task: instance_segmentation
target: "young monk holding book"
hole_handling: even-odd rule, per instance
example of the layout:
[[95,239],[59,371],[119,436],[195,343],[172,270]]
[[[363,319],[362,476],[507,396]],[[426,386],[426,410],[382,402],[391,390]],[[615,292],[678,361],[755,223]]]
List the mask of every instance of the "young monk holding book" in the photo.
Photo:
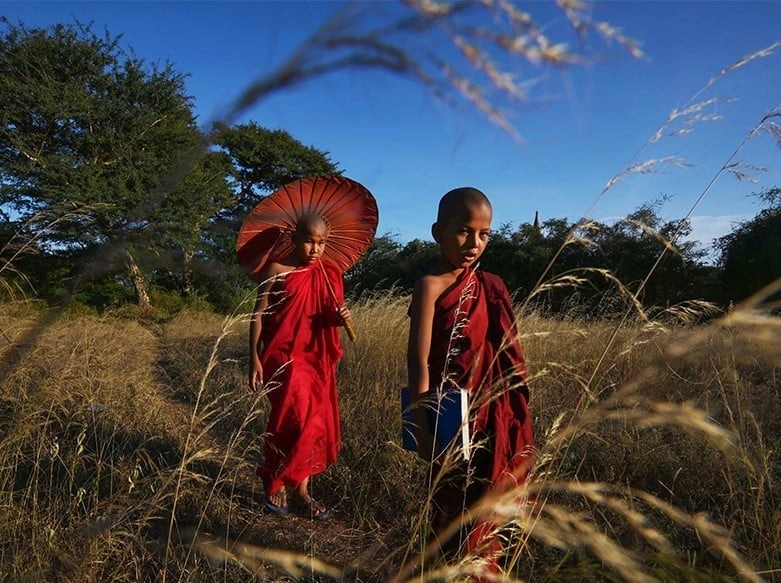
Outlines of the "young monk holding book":
[[466,539],[462,546],[457,536],[444,541],[440,536],[447,525],[462,518],[465,511],[486,494],[506,492],[521,485],[531,470],[534,439],[529,411],[525,361],[518,336],[512,302],[507,288],[498,275],[476,270],[476,264],[486,248],[491,232],[492,208],[486,195],[474,187],[452,189],[440,199],[436,221],[432,226],[432,234],[440,249],[439,262],[416,283],[411,301],[408,352],[408,381],[413,404],[418,455],[429,461],[433,458],[433,436],[425,406],[420,406],[429,391],[447,385],[463,388],[469,394],[470,410],[471,456],[450,465],[439,457],[432,464],[430,483],[433,487],[431,521],[433,534],[446,556],[452,557],[455,550],[473,552],[488,559],[491,569],[495,571],[500,541],[493,533],[496,526],[485,513],[471,524],[465,525],[460,534]]
[[271,406],[266,432],[264,459],[257,472],[264,482],[265,507],[273,513],[284,515],[289,511],[286,487],[293,491],[294,499],[314,519],[326,519],[331,510],[311,496],[309,489],[310,478],[335,463],[341,444],[336,377],[337,365],[343,354],[338,328],[350,320],[351,313],[343,304],[343,284],[341,272],[336,265],[322,259],[328,235],[328,226],[322,216],[304,215],[298,221],[293,235],[294,253],[280,261],[269,263],[264,269],[250,326],[250,355],[249,386],[254,391],[265,386]]

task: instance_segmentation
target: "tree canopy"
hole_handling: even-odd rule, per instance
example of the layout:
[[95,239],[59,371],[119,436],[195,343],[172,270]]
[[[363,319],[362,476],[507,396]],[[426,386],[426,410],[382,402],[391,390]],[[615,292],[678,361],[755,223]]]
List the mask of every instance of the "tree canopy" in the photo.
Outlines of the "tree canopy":
[[751,219],[738,224],[732,232],[718,239],[717,244],[720,253],[719,264],[721,268],[720,289],[721,300],[725,302],[741,301],[760,289],[781,277],[781,188],[775,187],[754,195],[768,206]]
[[[697,249],[695,242],[686,241],[675,246],[670,241],[676,236],[686,235],[688,227],[677,221],[662,221],[654,205],[648,204],[638,209],[628,217],[609,224],[590,221],[571,222],[564,218],[551,218],[538,225],[523,222],[514,229],[511,224],[503,224],[494,232],[480,262],[480,268],[500,274],[518,302],[528,302],[549,312],[575,312],[588,315],[619,308],[623,298],[634,296],[647,305],[664,306],[695,298],[708,298],[712,293],[710,270],[703,263],[703,252]],[[414,282],[436,259],[439,251],[433,242],[415,240],[403,245],[386,234],[377,238],[369,250],[347,276],[347,289],[354,291],[394,288],[402,292],[410,292]]]
[[[245,216],[264,197],[291,181],[309,176],[342,174],[328,151],[303,144],[282,129],[266,129],[253,121],[232,125],[217,123],[206,134],[196,126],[192,98],[185,93],[184,76],[169,63],[151,65],[120,48],[119,37],[95,34],[88,25],[56,25],[44,30],[4,22],[0,41],[0,250],[13,250],[23,238],[35,244],[21,245],[30,253],[0,267],[50,300],[67,289],[85,303],[99,307],[132,299],[142,307],[151,306],[150,289],[178,297],[200,296],[219,309],[231,309],[253,289],[235,261],[235,237]],[[715,299],[724,302],[740,299],[773,280],[781,272],[779,188],[757,195],[771,206],[718,241],[721,257],[717,269],[705,265],[696,242],[680,242],[690,229],[686,222],[661,220],[655,203],[642,206],[629,216],[612,224],[552,217],[540,224],[499,225],[482,260],[482,268],[500,274],[516,297],[559,312],[576,302],[584,312],[597,310],[611,295],[633,294],[646,304],[662,306],[692,298]],[[381,234],[345,279],[353,293],[390,288],[405,293],[438,255],[435,243],[426,241],[400,242]],[[260,88],[271,91],[274,83]]]
[[[202,277],[225,280],[235,276],[234,237],[244,216],[266,194],[293,180],[313,175],[339,173],[327,153],[300,143],[283,130],[267,130],[252,122],[232,127],[217,124],[211,136],[203,135],[195,123],[192,98],[185,93],[184,76],[169,63],[153,66],[121,50],[118,37],[96,35],[89,26],[56,25],[45,30],[6,23],[0,39],[0,209],[19,224],[25,224],[45,254],[37,260],[38,289],[53,287],[46,274],[68,281],[71,290],[88,287],[105,278],[117,278],[132,286],[138,305],[149,308],[149,277],[159,285],[185,295],[194,292],[194,271],[200,271]],[[33,217],[58,210],[60,219],[43,227]]]
[[89,27],[57,25],[49,29],[31,29],[7,24],[7,31],[0,39],[0,202],[24,219],[61,204],[86,210],[75,219],[63,222],[46,234],[47,243],[59,249],[100,251],[94,260],[104,269],[120,262],[136,288],[139,304],[148,304],[145,281],[134,255],[138,249],[148,250],[153,239],[142,236],[151,225],[161,222],[160,205],[177,162],[186,151],[196,146],[200,138],[191,109],[191,98],[184,93],[184,77],[167,64],[158,68],[120,51],[117,38],[96,36]]

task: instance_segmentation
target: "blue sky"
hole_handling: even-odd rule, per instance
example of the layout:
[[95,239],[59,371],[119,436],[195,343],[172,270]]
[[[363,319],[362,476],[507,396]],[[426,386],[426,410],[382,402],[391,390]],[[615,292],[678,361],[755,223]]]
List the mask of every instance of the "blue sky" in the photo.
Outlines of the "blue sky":
[[[728,231],[732,223],[755,216],[761,206],[747,195],[778,185],[781,151],[768,133],[760,133],[743,148],[735,161],[767,168],[754,184],[723,173],[711,188],[709,183],[760,119],[781,102],[781,49],[722,77],[704,92],[707,81],[742,57],[781,41],[781,1],[595,1],[592,14],[640,42],[647,59],[635,59],[619,46],[599,44],[594,36],[588,37],[597,58],[562,70],[519,64],[518,73],[533,81],[531,102],[514,108],[510,116],[523,141],[515,140],[465,103],[449,105],[434,98],[423,85],[385,73],[360,71],[322,77],[264,99],[245,111],[238,121],[254,120],[264,127],[284,129],[303,143],[328,151],[346,175],[364,184],[377,198],[380,210],[379,234],[388,233],[403,241],[428,238],[439,197],[450,188],[471,184],[485,191],[494,204],[494,224],[530,222],[538,210],[542,219],[588,217],[608,223],[663,195],[670,198],[659,210],[664,219],[678,219],[692,212],[693,238],[705,244]],[[219,119],[253,80],[269,74],[333,13],[345,6],[338,2],[153,2],[20,1],[0,2],[0,15],[31,27],[78,20],[123,36],[122,44],[150,63],[169,59],[178,71],[189,74],[186,84],[202,124]],[[719,98],[705,106],[701,113],[722,119],[697,123],[690,134],[666,137],[644,148],[672,111],[692,103]],[[600,196],[607,182],[631,165],[668,157],[683,159],[690,167],[667,166],[655,173],[632,173]],[[535,1],[522,4],[552,35],[567,23],[552,2]],[[377,20],[399,8],[390,1],[363,3]],[[448,46],[434,47],[450,55]]]

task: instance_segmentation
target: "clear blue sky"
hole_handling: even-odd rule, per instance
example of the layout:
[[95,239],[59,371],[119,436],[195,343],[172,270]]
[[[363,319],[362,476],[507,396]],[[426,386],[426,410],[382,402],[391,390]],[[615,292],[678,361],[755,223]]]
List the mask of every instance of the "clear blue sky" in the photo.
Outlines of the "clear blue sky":
[[[364,184],[377,198],[380,209],[379,234],[390,233],[403,242],[415,238],[427,239],[439,196],[451,188],[469,184],[485,190],[494,204],[494,224],[530,222],[538,210],[542,219],[588,217],[608,223],[665,194],[672,198],[659,211],[666,220],[686,216],[722,165],[761,118],[781,102],[781,49],[722,78],[696,100],[718,97],[725,100],[705,107],[703,114],[723,116],[721,120],[697,124],[691,134],[665,138],[643,151],[643,145],[662,126],[671,110],[685,106],[714,75],[740,58],[781,41],[781,1],[628,1],[594,2],[594,15],[639,41],[648,59],[636,60],[618,46],[600,45],[598,60],[560,70],[523,66],[523,72],[535,80],[533,102],[518,108],[512,118],[524,142],[518,142],[467,105],[452,107],[436,100],[421,85],[384,73],[351,72],[320,78],[255,104],[239,120],[254,120],[264,127],[283,129],[305,144],[328,151],[346,175]],[[128,2],[0,1],[0,15],[33,28],[77,19],[99,32],[105,27],[147,62],[170,60],[178,71],[190,74],[186,84],[202,124],[219,119],[252,80],[268,74],[344,3],[335,2]],[[728,231],[731,223],[753,217],[761,206],[747,195],[778,185],[781,150],[768,133],[753,139],[737,160],[768,168],[755,185],[723,174],[693,213],[694,239],[706,243]],[[606,183],[628,165],[666,156],[680,157],[694,166],[646,174],[633,174],[599,197]],[[565,24],[562,14],[549,2],[525,2],[524,7],[552,32]],[[366,2],[364,7],[381,12],[396,9],[391,2]]]

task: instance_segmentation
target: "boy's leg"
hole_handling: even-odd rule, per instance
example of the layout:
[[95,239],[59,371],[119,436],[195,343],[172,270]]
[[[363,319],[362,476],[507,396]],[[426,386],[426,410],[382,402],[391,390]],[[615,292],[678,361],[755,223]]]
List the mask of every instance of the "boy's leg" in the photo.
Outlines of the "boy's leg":
[[496,552],[495,542],[499,540],[491,536],[493,525],[481,524],[479,518],[476,524],[463,522],[453,535],[444,541],[439,535],[455,521],[460,521],[466,511],[479,501],[487,490],[492,458],[492,451],[486,438],[483,434],[475,436],[475,442],[482,444],[474,448],[471,459],[454,467],[450,466],[447,473],[441,474],[441,464],[432,464],[432,475],[429,483],[437,482],[437,486],[433,493],[430,520],[433,538],[437,540],[443,556],[450,561],[460,556],[465,552],[474,552],[484,548],[490,556]]
[[301,482],[296,489],[296,493],[298,497],[299,501],[306,503],[310,500],[309,487],[309,477],[305,477]]

